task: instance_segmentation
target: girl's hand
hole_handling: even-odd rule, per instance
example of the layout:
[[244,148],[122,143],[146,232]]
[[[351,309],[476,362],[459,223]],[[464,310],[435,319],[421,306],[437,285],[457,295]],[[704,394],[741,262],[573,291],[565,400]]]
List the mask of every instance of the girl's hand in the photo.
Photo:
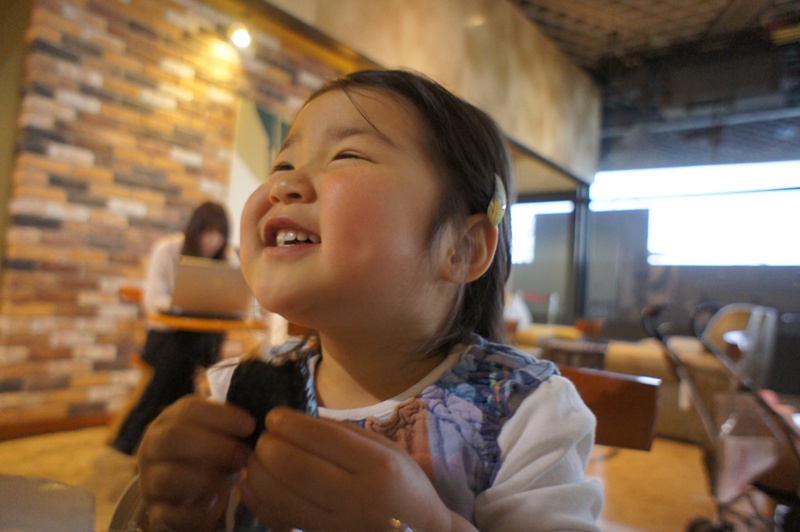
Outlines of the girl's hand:
[[388,439],[347,423],[332,420],[312,418],[285,408],[275,408],[267,416],[267,430],[261,437],[249,461],[240,489],[244,501],[263,524],[275,529],[298,528],[312,530],[389,531],[392,517],[398,519],[412,528],[429,532],[450,531],[457,517],[451,513],[441,500],[423,470],[403,449]]
[[170,529],[199,531],[210,529],[222,516],[226,507],[230,490],[238,481],[251,450],[241,440],[254,430],[255,423],[252,417],[243,410],[230,405],[211,402],[195,396],[188,396],[181,399],[163,411],[147,430],[139,447],[138,456],[140,484],[150,523],[154,525],[164,525]]

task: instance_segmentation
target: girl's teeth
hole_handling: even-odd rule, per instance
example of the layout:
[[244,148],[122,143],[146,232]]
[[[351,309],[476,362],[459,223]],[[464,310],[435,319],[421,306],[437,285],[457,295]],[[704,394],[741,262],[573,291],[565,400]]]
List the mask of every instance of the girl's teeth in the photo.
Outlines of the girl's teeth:
[[301,243],[306,242],[310,242],[316,244],[320,243],[320,238],[318,236],[301,231],[285,230],[277,231],[276,238],[276,245],[280,247],[293,242]]

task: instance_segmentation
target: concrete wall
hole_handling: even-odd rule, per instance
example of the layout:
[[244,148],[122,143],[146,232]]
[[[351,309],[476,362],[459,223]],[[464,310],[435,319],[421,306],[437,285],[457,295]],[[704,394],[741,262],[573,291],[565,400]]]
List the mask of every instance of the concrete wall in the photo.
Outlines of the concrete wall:
[[508,135],[588,182],[594,175],[599,154],[600,91],[587,74],[573,64],[528,20],[507,0],[268,0],[273,4],[386,67],[409,67],[430,75],[491,114]]

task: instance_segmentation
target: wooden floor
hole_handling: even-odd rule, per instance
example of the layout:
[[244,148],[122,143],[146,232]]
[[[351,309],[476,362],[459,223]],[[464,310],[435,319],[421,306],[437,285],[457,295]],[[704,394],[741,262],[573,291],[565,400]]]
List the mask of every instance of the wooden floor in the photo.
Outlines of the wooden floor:
[[684,530],[688,522],[699,517],[714,518],[715,506],[708,487],[703,462],[703,455],[699,447],[666,439],[655,439],[652,450],[647,452],[596,446],[593,452],[587,472],[587,476],[600,479],[604,486],[605,502],[601,516],[600,527],[604,532],[675,532]]
[[[600,525],[603,532],[673,532],[683,530],[687,522],[698,516],[713,517],[714,508],[707,489],[700,451],[694,446],[657,438],[651,452],[595,447],[587,473],[603,482],[606,499]],[[98,427],[0,442],[0,474],[22,475],[42,477],[89,489],[95,493],[97,531],[106,531],[116,501],[135,472],[134,459],[119,453],[105,445],[106,428]]]

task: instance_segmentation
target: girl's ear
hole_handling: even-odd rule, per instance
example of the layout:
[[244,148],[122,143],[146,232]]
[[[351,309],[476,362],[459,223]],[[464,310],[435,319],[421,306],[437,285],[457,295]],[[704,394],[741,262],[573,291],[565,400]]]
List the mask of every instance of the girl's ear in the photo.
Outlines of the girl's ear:
[[489,269],[495,254],[498,238],[498,228],[493,225],[486,214],[476,214],[468,217],[463,229],[454,242],[454,247],[450,249],[449,259],[445,265],[445,280],[460,283],[464,282],[469,283],[479,278]]

